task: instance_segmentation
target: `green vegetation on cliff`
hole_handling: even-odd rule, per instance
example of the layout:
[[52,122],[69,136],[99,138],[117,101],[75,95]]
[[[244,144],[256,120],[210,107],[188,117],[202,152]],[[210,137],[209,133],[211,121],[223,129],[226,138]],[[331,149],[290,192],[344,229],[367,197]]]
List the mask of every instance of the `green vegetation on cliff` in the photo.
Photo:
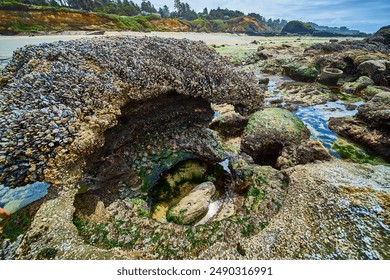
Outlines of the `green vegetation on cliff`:
[[157,28],[153,25],[152,20],[154,19],[158,19],[158,17],[152,14],[153,15],[143,16],[120,16],[113,14],[109,14],[108,16],[113,19],[118,21],[119,22],[123,25],[123,29],[127,29],[137,31],[153,31]]
[[282,32],[298,34],[312,34],[315,30],[311,25],[297,20],[294,20],[289,22],[283,27]]
[[209,20],[205,18],[198,18],[192,21],[181,19],[163,18],[156,14],[151,14],[132,16],[127,16],[115,14],[101,14],[63,8],[56,8],[45,6],[36,6],[20,4],[15,5],[8,2],[2,2],[2,6],[0,6],[0,34],[30,33],[55,31],[56,32],[71,30],[84,30],[88,31],[99,30],[119,30],[144,31],[171,31],[176,32],[180,31],[193,32],[233,32],[237,33],[256,32],[262,32],[267,29],[255,19],[248,17],[243,17],[232,19],[222,20],[218,19],[214,20]]

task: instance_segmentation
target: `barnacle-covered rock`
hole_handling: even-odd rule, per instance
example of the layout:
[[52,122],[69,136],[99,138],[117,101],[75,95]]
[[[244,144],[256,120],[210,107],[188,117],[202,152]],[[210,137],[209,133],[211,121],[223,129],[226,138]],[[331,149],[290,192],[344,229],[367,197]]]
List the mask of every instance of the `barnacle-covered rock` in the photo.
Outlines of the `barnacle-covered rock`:
[[228,61],[220,57],[213,49],[209,48],[202,42],[194,42],[187,40],[152,38],[111,37],[113,38],[94,38],[24,47],[15,52],[12,59],[0,77],[0,146],[0,182],[11,187],[33,182],[38,180],[52,182],[63,175],[57,170],[73,163],[103,144],[103,132],[116,124],[122,107],[129,102],[148,100],[169,92],[206,100],[215,103],[230,103],[240,112],[244,114],[261,107],[262,99],[254,76],[232,68]]

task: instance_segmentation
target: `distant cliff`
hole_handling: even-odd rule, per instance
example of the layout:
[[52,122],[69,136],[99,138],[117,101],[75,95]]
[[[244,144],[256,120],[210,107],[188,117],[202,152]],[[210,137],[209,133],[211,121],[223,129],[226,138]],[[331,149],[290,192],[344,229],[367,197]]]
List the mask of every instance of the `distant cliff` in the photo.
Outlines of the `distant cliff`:
[[105,15],[89,12],[85,12],[67,9],[41,8],[42,7],[21,9],[5,9],[0,7],[0,34],[7,35],[29,33],[78,30],[84,30],[88,31],[99,30],[120,30],[145,31],[204,32],[223,32],[246,33],[257,33],[264,32],[266,29],[257,19],[246,16],[225,20],[208,20],[201,18],[191,21],[168,18],[162,18],[153,14],[145,16],[131,16]]
[[314,23],[306,23],[296,20],[292,20],[285,25],[281,31],[282,34],[289,34],[308,35],[318,37],[340,37],[344,36],[361,37],[365,37],[368,35],[357,30],[350,30],[345,27],[339,28],[332,28],[318,25]]

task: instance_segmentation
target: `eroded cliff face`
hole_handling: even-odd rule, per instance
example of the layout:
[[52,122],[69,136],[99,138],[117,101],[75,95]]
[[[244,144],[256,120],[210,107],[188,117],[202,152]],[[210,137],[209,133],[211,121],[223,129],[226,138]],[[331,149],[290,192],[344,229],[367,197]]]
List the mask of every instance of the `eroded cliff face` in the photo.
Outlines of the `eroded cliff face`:
[[243,33],[260,33],[266,31],[266,28],[257,20],[251,17],[244,16],[239,18],[233,19],[226,21],[227,27],[228,25],[227,30],[228,32]]
[[66,11],[62,12],[58,11],[42,10],[29,10],[25,11],[7,10],[0,10],[0,31],[5,34],[9,33],[22,32],[25,30],[36,31],[53,31],[76,30],[106,30],[119,29],[123,28],[122,24],[115,20],[92,13],[82,12],[70,12]]
[[155,30],[156,31],[179,32],[189,32],[194,31],[194,28],[187,22],[176,19],[165,18],[161,18],[159,19],[155,19],[151,21],[150,22]]
[[[202,19],[201,24],[196,21],[189,21],[177,19],[165,18],[158,18],[157,16],[133,17],[125,17],[123,23],[121,17],[111,17],[90,12],[84,12],[68,10],[61,11],[51,10],[37,10],[25,8],[27,10],[0,10],[0,34],[12,34],[34,32],[78,31],[79,30],[89,31],[98,30],[121,30],[144,31],[195,32],[222,32],[245,33],[257,33],[265,31],[265,29],[260,22],[253,18],[247,16],[221,21],[210,21]],[[131,23],[124,23],[130,19]]]

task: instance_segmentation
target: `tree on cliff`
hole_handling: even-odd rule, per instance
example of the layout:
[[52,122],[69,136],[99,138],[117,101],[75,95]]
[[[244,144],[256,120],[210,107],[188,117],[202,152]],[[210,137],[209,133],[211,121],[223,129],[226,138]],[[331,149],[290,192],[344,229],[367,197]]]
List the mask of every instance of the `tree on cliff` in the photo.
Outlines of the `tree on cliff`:
[[150,1],[143,0],[141,4],[141,10],[145,12],[152,13],[157,13],[157,11]]
[[97,6],[97,3],[93,0],[67,0],[69,6],[76,9],[80,9],[84,10],[91,11]]
[[160,7],[158,12],[161,16],[163,18],[169,18],[171,13],[170,13],[169,9],[165,4],[162,8]]
[[172,12],[171,14],[171,18],[172,17],[182,18],[188,20],[193,20],[197,18],[199,18],[198,17],[197,13],[193,10],[191,8],[188,3],[180,2],[180,0],[174,0],[174,7],[176,10],[176,12]]
[[220,19],[220,20],[239,17],[246,15],[243,12],[239,11],[235,10],[237,11],[226,9],[222,9],[219,7],[216,9],[211,9],[208,16],[208,19],[214,20],[215,19]]

